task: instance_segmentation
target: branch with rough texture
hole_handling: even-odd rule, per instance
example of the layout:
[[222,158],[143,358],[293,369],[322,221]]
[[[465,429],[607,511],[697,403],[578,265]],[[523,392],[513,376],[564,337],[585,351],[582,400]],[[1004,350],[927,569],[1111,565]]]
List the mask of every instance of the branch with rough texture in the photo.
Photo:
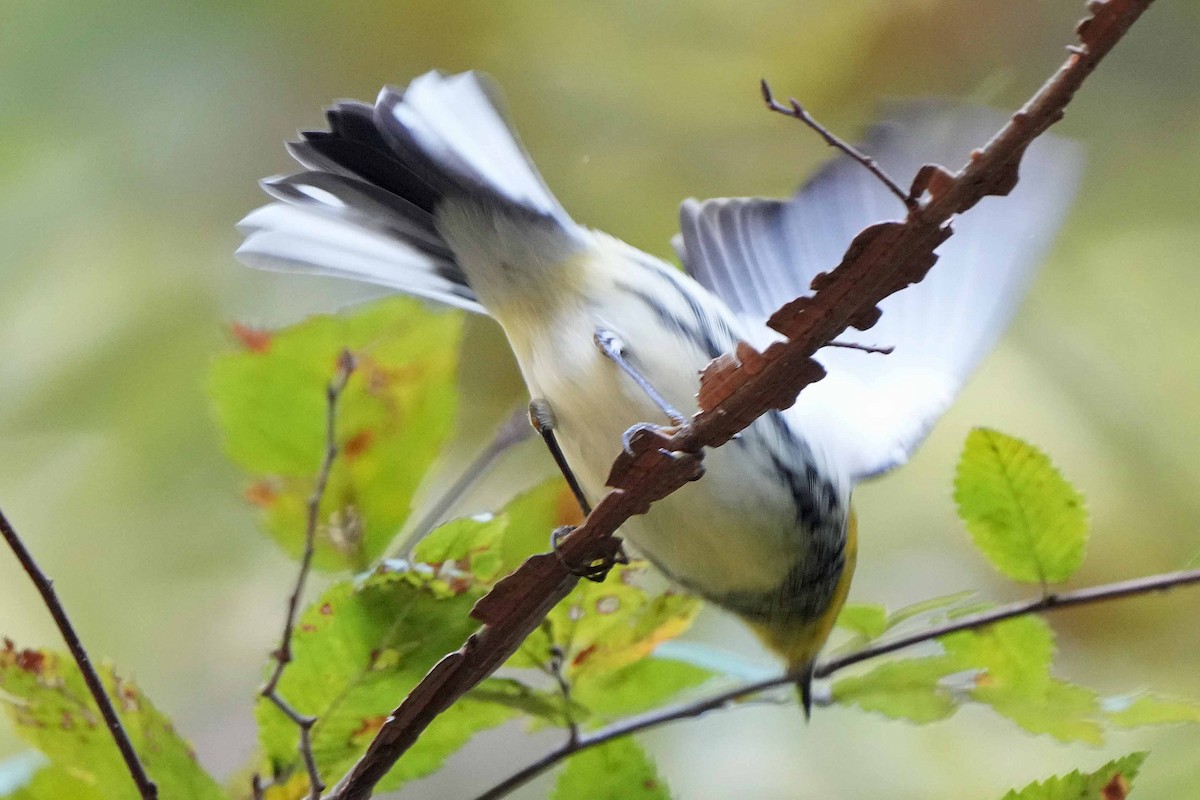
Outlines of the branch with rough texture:
[[[293,656],[291,647],[299,605],[310,572],[315,549],[320,507],[338,449],[336,438],[336,418],[338,401],[355,367],[355,360],[350,352],[344,350],[339,356],[335,375],[326,388],[325,447],[312,492],[307,501],[304,547],[297,577],[288,601],[284,625],[279,646],[271,653],[275,663],[274,671],[258,694],[272,703],[299,728],[298,749],[308,774],[310,800],[319,800],[325,787],[318,770],[311,742],[311,731],[318,717],[300,713],[277,692],[278,685]],[[266,787],[257,774],[252,777],[252,791],[256,800],[264,796]]]
[[824,369],[811,357],[850,326],[865,331],[879,319],[879,301],[921,279],[936,260],[935,249],[951,235],[949,220],[989,195],[1005,195],[1016,185],[1018,164],[1027,145],[1059,119],[1074,93],[1152,0],[1092,0],[1067,61],[991,141],[971,154],[968,164],[955,174],[935,165],[924,166],[915,177],[910,195],[918,200],[903,222],[885,222],[868,227],[853,240],[840,265],[812,281],[813,295],[790,302],[774,314],[767,323],[786,338],[760,352],[744,342],[703,370],[698,398],[700,411],[672,436],[642,430],[613,466],[608,483],[611,488],[580,527],[562,540],[557,554],[533,556],[480,601],[472,613],[483,625],[459,650],[442,658],[385,722],[363,756],[332,793],[337,800],[360,800],[371,795],[373,788],[435,718],[501,665],[577,581],[576,574],[595,562],[610,559],[620,544],[613,532],[632,515],[646,512],[650,504],[703,473],[699,455],[705,447],[720,446],[769,410],[789,408],[804,387],[824,376]]
[[99,709],[109,731],[143,800],[157,800],[158,788],[144,768],[91,661],[89,654],[81,641],[53,587],[53,582],[41,569],[5,515],[0,510],[0,531],[24,570],[29,576],[54,620]]
[[[814,677],[826,678],[850,666],[961,631],[980,629],[1012,618],[1114,600],[1200,584],[1200,569],[1157,575],[1057,594],[1049,594],[1005,605],[906,636],[877,643],[820,664],[814,671]],[[619,738],[674,722],[698,717],[708,712],[726,707],[739,699],[778,687],[794,685],[798,675],[784,674],[779,676],[732,688],[711,697],[651,712],[624,720],[586,734],[576,733],[567,742],[478,796],[475,800],[498,800],[575,754]]]

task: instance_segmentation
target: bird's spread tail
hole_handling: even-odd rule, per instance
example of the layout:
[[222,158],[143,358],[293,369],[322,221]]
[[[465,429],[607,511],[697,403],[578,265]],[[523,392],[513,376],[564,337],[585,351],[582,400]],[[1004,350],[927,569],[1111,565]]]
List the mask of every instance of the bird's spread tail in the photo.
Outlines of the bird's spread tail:
[[496,89],[476,72],[446,76],[433,71],[416,79],[404,90],[384,88],[374,105],[342,101],[327,110],[328,130],[306,131],[288,149],[307,171],[263,181],[264,189],[278,200],[247,215],[239,226],[247,236],[237,255],[250,267],[346,277],[367,281],[478,312],[483,311],[459,264],[437,228],[437,210],[445,199],[468,197],[516,215],[537,217],[566,228],[573,224],[538,175],[503,113]]

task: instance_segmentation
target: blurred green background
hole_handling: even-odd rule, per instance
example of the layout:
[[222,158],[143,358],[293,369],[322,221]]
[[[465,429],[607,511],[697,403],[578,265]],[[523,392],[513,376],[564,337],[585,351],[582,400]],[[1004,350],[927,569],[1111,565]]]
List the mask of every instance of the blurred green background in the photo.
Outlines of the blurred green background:
[[[300,127],[321,125],[320,108],[339,97],[372,98],[382,83],[401,83],[430,68],[488,70],[504,85],[514,117],[543,174],[575,218],[666,256],[680,198],[785,193],[828,153],[815,137],[761,108],[756,81],[765,76],[840,132],[859,131],[879,98],[935,94],[1013,107],[1059,63],[1082,5],[1073,1],[859,0],[654,2],[208,2],[7,0],[0,29],[0,316],[0,502],[53,577],[93,653],[112,658],[171,714],[209,767],[228,776],[253,749],[251,698],[278,627],[292,567],[255,529],[242,478],[223,459],[205,392],[208,363],[228,343],[227,321],[273,325],[344,305],[370,292],[327,281],[252,274],[234,262],[235,221],[263,200],[254,181],[291,167],[280,144]],[[1200,240],[1200,4],[1163,2],[1152,9],[1081,92],[1060,129],[1086,143],[1090,163],[1077,207],[1014,329],[910,467],[859,494],[862,553],[852,599],[896,605],[971,586],[1004,600],[1017,591],[995,578],[955,521],[949,492],[954,459],[969,426],[986,423],[1046,448],[1089,499],[1095,530],[1080,585],[1178,568],[1200,551],[1200,283],[1196,271]],[[1140,748],[1152,750],[1137,797],[1193,797],[1200,782],[1200,732],[1184,728],[1113,736],[1103,750],[1060,746],[977,709],[923,729],[844,709],[822,710],[808,726],[793,707],[758,706],[674,727],[647,737],[680,798],[991,798],[1028,781]],[[1200,595],[1182,592],[1058,615],[1061,674],[1111,694],[1146,687],[1200,698]],[[550,746],[545,735],[485,737],[455,759],[448,774],[409,787],[403,797],[459,796],[482,788]],[[26,645],[60,646],[47,616],[11,558],[0,553],[0,632]],[[696,635],[731,650],[757,652],[741,628],[710,612]],[[508,364],[473,383],[516,399]],[[0,727],[0,758],[21,745]]]

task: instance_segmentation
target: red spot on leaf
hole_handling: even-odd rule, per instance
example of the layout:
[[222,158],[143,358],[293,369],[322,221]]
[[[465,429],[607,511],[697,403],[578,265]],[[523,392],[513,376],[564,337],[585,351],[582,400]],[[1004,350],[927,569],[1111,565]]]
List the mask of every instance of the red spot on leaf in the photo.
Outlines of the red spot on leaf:
[[597,645],[593,644],[585,648],[575,655],[571,662],[573,666],[578,666],[585,662],[597,649]]
[[450,591],[456,595],[460,595],[469,590],[473,586],[473,581],[470,576],[456,575],[449,580],[447,584]]
[[300,626],[300,630],[307,633],[311,633],[316,631],[317,627],[311,623],[304,623]]
[[273,336],[270,331],[258,329],[239,323],[235,322],[230,325],[230,333],[248,350],[255,353],[263,354],[269,351]]
[[332,615],[333,611],[332,607],[330,603],[327,602],[322,604],[319,608],[319,614],[327,616]]
[[363,718],[362,723],[351,732],[351,740],[369,736],[374,736],[388,718],[384,715],[376,715]]
[[657,781],[653,779],[648,778],[643,781],[643,788],[649,791],[657,791],[659,787]]
[[1122,773],[1117,772],[1102,789],[1101,797],[1105,800],[1125,800],[1129,794],[1130,786],[1128,781]]
[[279,495],[275,485],[272,481],[264,479],[256,482],[246,489],[244,496],[245,500],[256,507],[267,509],[273,505]]
[[140,710],[140,696],[135,686],[128,682],[117,678],[116,693],[121,704],[122,710],[132,713]]
[[16,656],[15,663],[21,670],[38,675],[42,673],[45,667],[46,657],[44,653],[34,650],[27,649],[16,652]]
[[359,360],[359,373],[363,375],[366,389],[371,395],[380,395],[386,393],[394,386],[419,384],[427,373],[429,368],[422,362],[392,366],[387,366],[363,356]]
[[351,460],[361,455],[370,447],[375,438],[375,432],[370,429],[364,429],[353,436],[344,443],[342,447],[342,455],[346,458]]

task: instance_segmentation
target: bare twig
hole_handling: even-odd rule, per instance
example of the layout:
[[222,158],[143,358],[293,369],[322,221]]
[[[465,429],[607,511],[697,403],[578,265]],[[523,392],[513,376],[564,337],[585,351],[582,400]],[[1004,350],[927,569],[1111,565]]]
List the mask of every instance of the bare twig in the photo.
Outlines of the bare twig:
[[1016,184],[1018,166],[1026,146],[1062,117],[1064,109],[1088,75],[1146,9],[1152,0],[1091,0],[1091,15],[1078,28],[1080,42],[1059,70],[988,144],[970,154],[970,161],[955,174],[927,164],[915,177],[913,198],[920,198],[903,222],[884,222],[869,227],[856,236],[839,266],[813,280],[813,295],[787,303],[767,323],[785,338],[760,352],[742,341],[733,353],[716,358],[702,373],[698,403],[701,411],[672,434],[643,429],[633,438],[631,452],[619,455],[607,482],[611,488],[580,526],[562,540],[556,554],[533,556],[477,603],[471,614],[483,624],[459,649],[443,658],[388,717],[365,753],[330,796],[339,800],[359,800],[370,796],[375,786],[435,718],[499,667],[578,581],[572,573],[593,562],[611,558],[620,541],[612,534],[629,518],[702,474],[701,450],[723,444],[767,411],[791,407],[802,388],[824,377],[824,369],[811,357],[849,327],[867,330],[879,319],[878,302],[922,278],[936,260],[935,251],[950,235],[949,221],[987,196],[1007,194]]
[[[338,401],[355,367],[353,355],[345,349],[339,356],[335,375],[326,388],[326,416],[324,453],[307,506],[304,548],[296,581],[288,601],[284,627],[279,646],[272,654],[275,661],[275,668],[259,695],[271,702],[299,728],[298,749],[308,774],[311,800],[319,800],[326,786],[320,776],[312,749],[311,732],[317,717],[300,713],[278,693],[277,688],[286,668],[293,658],[292,642],[299,605],[310,571],[315,549],[320,507],[338,450],[336,438],[336,418]],[[259,776],[255,775],[251,781],[255,797],[262,797],[263,787]]]
[[565,666],[565,653],[561,647],[555,645],[550,648],[550,662],[548,666],[548,671],[557,684],[564,703],[564,715],[568,731],[567,747],[579,742],[581,733],[578,723],[574,718],[571,707],[571,686],[564,672]]
[[[1147,594],[1200,583],[1200,569],[1162,574],[1127,581],[1096,586],[1068,593],[1047,595],[1006,605],[905,636],[871,645],[819,665],[814,673],[815,677],[826,678],[850,666],[961,631],[980,629],[1012,618]],[[697,717],[763,691],[794,684],[797,676],[785,674],[733,688],[704,699],[636,716],[588,733],[572,736],[567,742],[481,794],[475,800],[498,800],[578,752],[598,746],[619,738],[674,722]]]
[[147,773],[136,752],[123,726],[86,649],[71,622],[53,587],[53,582],[41,569],[5,515],[0,510],[0,532],[35,586],[58,628],[95,702],[136,786],[140,796],[145,800],[155,800],[158,796],[157,786]]
[[913,196],[903,190],[883,169],[875,159],[865,154],[839,137],[812,117],[796,98],[789,98],[789,106],[784,106],[775,99],[766,79],[761,79],[760,86],[763,98],[769,110],[798,120],[814,131],[830,146],[838,150],[860,164],[873,175],[910,210],[916,207],[917,201]]

